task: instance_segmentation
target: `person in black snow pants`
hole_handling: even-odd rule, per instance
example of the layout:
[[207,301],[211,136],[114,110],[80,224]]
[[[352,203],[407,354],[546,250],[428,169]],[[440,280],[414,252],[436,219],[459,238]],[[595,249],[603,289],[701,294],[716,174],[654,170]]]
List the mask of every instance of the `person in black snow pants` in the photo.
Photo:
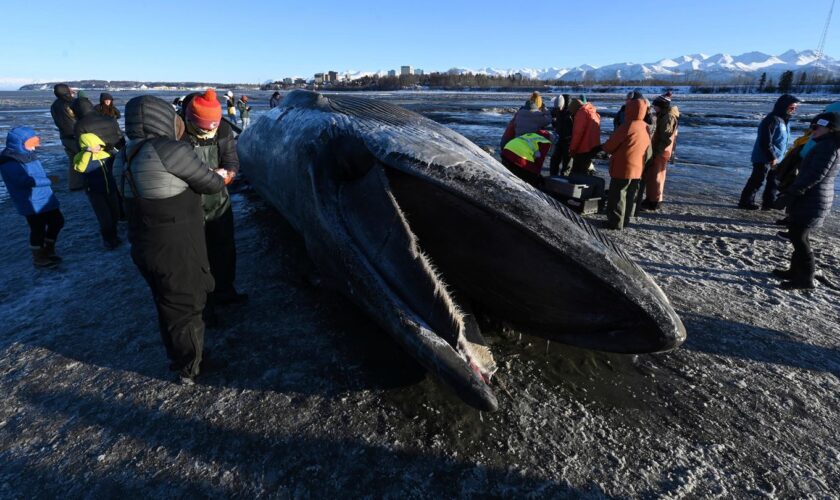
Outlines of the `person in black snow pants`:
[[571,157],[569,151],[569,145],[571,141],[573,120],[569,110],[569,106],[571,99],[568,94],[564,94],[555,98],[553,104],[551,112],[552,120],[552,124],[557,136],[554,152],[550,160],[550,175],[555,176],[561,173],[566,176],[570,171],[570,165]]
[[48,176],[34,151],[40,144],[40,139],[32,128],[26,127],[14,127],[7,133],[6,146],[0,154],[0,174],[13,204],[19,214],[25,217],[30,229],[29,241],[34,265],[39,268],[54,267],[63,260],[55,252],[56,239],[64,224],[64,217],[59,207],[59,203],[50,186],[55,182],[56,176]]
[[[765,116],[758,126],[757,136],[751,156],[753,171],[741,193],[738,205],[740,209],[755,210],[759,208],[766,210],[774,209],[777,192],[774,170],[775,166],[782,160],[788,147],[790,132],[789,120],[796,110],[800,100],[794,96],[785,93],[777,99],[772,112]],[[756,203],[755,198],[766,178],[766,184],[763,194],[761,207]]]
[[132,260],[150,287],[158,314],[160,332],[171,367],[183,384],[191,384],[202,369],[204,330],[202,315],[207,293],[213,290],[214,283],[207,257],[203,227],[204,217],[200,194],[214,194],[224,189],[224,179],[201,161],[189,145],[178,140],[183,133],[184,125],[169,103],[152,96],[140,96],[130,100],[125,107],[126,133],[130,141],[116,159],[116,172],[120,178],[127,209]]
[[[247,294],[238,293],[234,284],[236,275],[236,256],[234,219],[229,192],[226,187],[218,193],[202,197],[205,216],[205,231],[207,251],[211,269],[216,285],[215,289],[208,297],[205,315],[205,320],[210,326],[216,322],[216,308],[223,305],[241,304],[247,301]],[[182,112],[186,127],[185,133],[181,140],[191,145],[198,156],[208,167],[224,177],[227,186],[231,183],[239,171],[239,162],[232,128],[226,121],[221,119],[222,109],[214,91],[209,88],[204,94],[193,93],[185,97]]]
[[74,103],[73,108],[78,120],[74,127],[74,135],[79,143],[80,152],[74,157],[74,170],[85,175],[86,193],[100,227],[100,232],[104,247],[109,250],[117,248],[122,242],[117,233],[117,224],[122,212],[122,201],[116,188],[112,173],[114,158],[117,151],[125,147],[125,139],[116,119],[98,113],[90,101],[84,97],[79,97]]
[[779,285],[784,289],[813,289],[816,265],[815,258],[810,246],[809,238],[811,231],[822,226],[824,219],[830,214],[834,198],[835,180],[840,170],[840,113],[829,113],[818,114],[813,125],[811,137],[815,144],[802,161],[797,175],[792,185],[783,192],[782,196],[789,198],[789,235],[794,248],[789,269],[775,269],[772,274],[786,280]]

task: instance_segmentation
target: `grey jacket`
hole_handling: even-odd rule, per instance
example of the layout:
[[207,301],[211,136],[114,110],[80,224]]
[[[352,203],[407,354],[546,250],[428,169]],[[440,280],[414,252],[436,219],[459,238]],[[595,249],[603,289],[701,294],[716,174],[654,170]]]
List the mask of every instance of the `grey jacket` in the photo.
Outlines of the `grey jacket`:
[[120,179],[117,183],[126,198],[139,197],[150,200],[171,198],[189,189],[202,194],[218,193],[224,186],[224,180],[199,160],[190,144],[176,140],[176,114],[171,105],[160,99],[152,96],[141,96],[128,101],[125,113],[126,133],[130,141],[115,161],[115,174]]
[[518,137],[524,134],[533,133],[548,128],[551,124],[552,120],[550,112],[537,109],[530,109],[526,106],[517,111],[513,119],[514,121],[515,135]]

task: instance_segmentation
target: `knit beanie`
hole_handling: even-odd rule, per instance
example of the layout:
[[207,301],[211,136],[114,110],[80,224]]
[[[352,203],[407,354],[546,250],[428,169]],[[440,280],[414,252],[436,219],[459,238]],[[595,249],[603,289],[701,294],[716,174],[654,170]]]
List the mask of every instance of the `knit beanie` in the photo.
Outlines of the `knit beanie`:
[[204,94],[198,95],[190,101],[186,115],[187,119],[198,127],[205,130],[215,130],[219,125],[221,120],[222,114],[221,106],[213,89],[207,89]]
[[824,112],[817,115],[811,122],[818,125],[836,130],[840,127],[840,113]]
[[669,108],[671,104],[671,98],[666,94],[662,94],[664,95],[657,96],[654,100],[652,104],[655,106],[665,109]]
[[553,106],[555,109],[562,110],[565,106],[565,101],[564,96],[560,95],[555,97],[552,100]]

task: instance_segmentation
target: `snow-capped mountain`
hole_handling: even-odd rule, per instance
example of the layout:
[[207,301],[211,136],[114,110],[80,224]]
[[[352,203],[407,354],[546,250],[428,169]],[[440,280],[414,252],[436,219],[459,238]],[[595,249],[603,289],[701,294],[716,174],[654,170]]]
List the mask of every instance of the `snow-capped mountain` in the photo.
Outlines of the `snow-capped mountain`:
[[485,68],[480,69],[454,68],[449,72],[508,76],[520,73],[524,77],[540,80],[591,81],[633,81],[657,79],[725,82],[734,80],[741,76],[759,76],[763,71],[767,73],[768,78],[776,78],[783,72],[789,70],[797,72],[840,74],[840,61],[824,55],[819,61],[815,50],[789,51],[776,56],[758,52],[749,52],[736,56],[721,54],[708,55],[701,53],[663,59],[653,63],[619,63],[598,67],[583,65],[571,68],[561,68],[553,67],[545,69],[524,68],[520,69],[507,69]]

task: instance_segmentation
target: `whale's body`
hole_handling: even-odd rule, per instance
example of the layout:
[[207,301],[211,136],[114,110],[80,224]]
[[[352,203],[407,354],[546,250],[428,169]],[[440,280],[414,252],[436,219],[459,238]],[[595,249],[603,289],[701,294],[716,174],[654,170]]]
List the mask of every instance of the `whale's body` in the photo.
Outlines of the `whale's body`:
[[622,353],[656,352],[677,347],[685,338],[685,329],[660,288],[621,250],[573,212],[515,177],[493,158],[456,132],[421,116],[391,104],[347,96],[325,96],[314,92],[292,91],[282,104],[257,120],[239,139],[238,150],[243,170],[256,190],[280,211],[303,236],[308,252],[326,279],[365,310],[410,353],[469,404],[482,409],[495,409],[497,402],[488,382],[496,367],[473,318],[463,312],[467,305],[476,307],[527,332],[576,346]]

